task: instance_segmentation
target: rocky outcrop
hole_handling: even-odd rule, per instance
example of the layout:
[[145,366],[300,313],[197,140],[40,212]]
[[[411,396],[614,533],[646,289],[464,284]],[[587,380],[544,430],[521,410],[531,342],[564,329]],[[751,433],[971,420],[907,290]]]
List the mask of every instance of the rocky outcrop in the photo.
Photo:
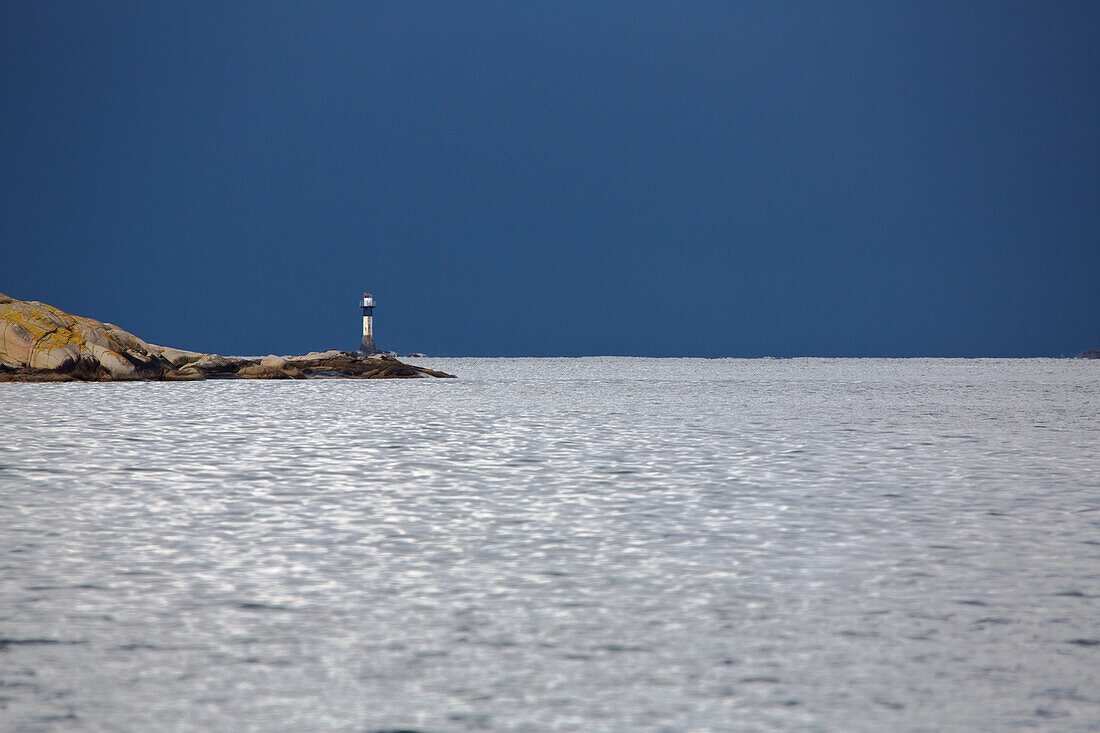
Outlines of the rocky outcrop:
[[180,366],[181,373],[194,373],[203,376],[233,376],[242,368],[250,364],[250,360],[238,357],[226,357],[215,354],[206,354],[195,360]]
[[1078,354],[1076,358],[1089,359],[1100,359],[1100,349],[1095,349],[1097,350],[1092,350],[1083,352]]
[[454,376],[442,372],[403,363],[392,357],[384,354],[373,354],[365,357],[356,352],[344,352],[334,350],[320,353],[315,352],[306,355],[286,358],[287,368],[300,370],[305,377],[385,378],[405,378],[425,376],[448,378]]
[[198,380],[211,378],[294,379],[317,377],[383,378],[448,377],[452,375],[401,363],[391,357],[378,355],[362,357],[353,352],[329,351],[291,357],[267,356],[261,359],[222,356],[152,345],[112,324],[68,314],[44,303],[18,300],[0,293],[0,381],[111,381],[134,380]]
[[[0,294],[0,367],[8,374],[16,373],[28,377],[59,377],[65,374],[74,379],[102,381],[115,380],[135,380],[160,378],[175,368],[173,362],[164,356],[162,350],[111,324],[71,315],[49,305],[35,301],[25,302]],[[173,358],[182,358],[186,352],[171,349]]]

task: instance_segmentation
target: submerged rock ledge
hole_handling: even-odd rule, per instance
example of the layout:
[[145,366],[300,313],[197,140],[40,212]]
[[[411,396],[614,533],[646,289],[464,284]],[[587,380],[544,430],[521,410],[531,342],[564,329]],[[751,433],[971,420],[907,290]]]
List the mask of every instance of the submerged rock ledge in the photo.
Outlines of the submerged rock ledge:
[[68,314],[54,307],[35,301],[21,301],[0,293],[0,382],[43,381],[185,381],[209,379],[400,378],[440,377],[449,378],[453,375],[403,363],[389,356],[378,354],[362,356],[357,353],[334,350],[287,357],[271,355],[258,359],[222,356],[152,345],[112,324]]

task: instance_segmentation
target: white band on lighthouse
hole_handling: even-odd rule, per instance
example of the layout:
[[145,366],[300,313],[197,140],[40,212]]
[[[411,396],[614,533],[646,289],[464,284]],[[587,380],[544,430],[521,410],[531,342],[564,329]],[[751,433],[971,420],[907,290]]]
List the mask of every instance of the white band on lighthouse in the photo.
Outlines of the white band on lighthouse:
[[372,316],[363,316],[363,332],[362,332],[364,336],[372,336],[373,334],[372,322],[373,320]]

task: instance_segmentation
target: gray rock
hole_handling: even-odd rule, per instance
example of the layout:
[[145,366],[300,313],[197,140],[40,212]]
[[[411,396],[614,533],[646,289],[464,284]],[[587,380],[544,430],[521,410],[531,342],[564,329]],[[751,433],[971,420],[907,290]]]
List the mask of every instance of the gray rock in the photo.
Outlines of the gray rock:
[[260,366],[266,369],[277,370],[283,370],[287,365],[287,360],[279,356],[273,355],[269,355],[262,358],[259,363]]
[[150,349],[159,354],[171,363],[177,368],[189,363],[197,360],[206,355],[201,352],[197,352],[153,345],[150,345]]
[[247,360],[235,357],[226,357],[215,354],[207,354],[178,368],[180,372],[199,372],[205,374],[220,374],[236,372],[241,366],[252,363]]

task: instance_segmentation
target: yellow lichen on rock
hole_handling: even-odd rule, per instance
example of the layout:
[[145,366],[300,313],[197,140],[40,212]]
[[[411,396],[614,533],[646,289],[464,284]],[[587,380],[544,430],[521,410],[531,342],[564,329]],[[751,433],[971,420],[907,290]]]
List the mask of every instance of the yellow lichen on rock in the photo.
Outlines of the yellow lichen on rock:
[[36,340],[30,350],[28,364],[31,368],[63,371],[70,366],[75,366],[77,360],[81,358],[82,348],[82,342],[73,334],[66,330],[49,331]]
[[0,351],[5,361],[37,368],[54,369],[69,359],[74,360],[79,357],[80,350],[74,336],[68,329],[74,319],[51,307],[38,303],[26,303],[9,299],[0,306]]
[[56,372],[60,374],[74,374],[81,378],[138,379],[159,377],[173,366],[141,339],[115,326],[89,318],[73,316],[49,305],[35,301],[21,301],[3,295],[0,299],[0,363],[9,368]]

